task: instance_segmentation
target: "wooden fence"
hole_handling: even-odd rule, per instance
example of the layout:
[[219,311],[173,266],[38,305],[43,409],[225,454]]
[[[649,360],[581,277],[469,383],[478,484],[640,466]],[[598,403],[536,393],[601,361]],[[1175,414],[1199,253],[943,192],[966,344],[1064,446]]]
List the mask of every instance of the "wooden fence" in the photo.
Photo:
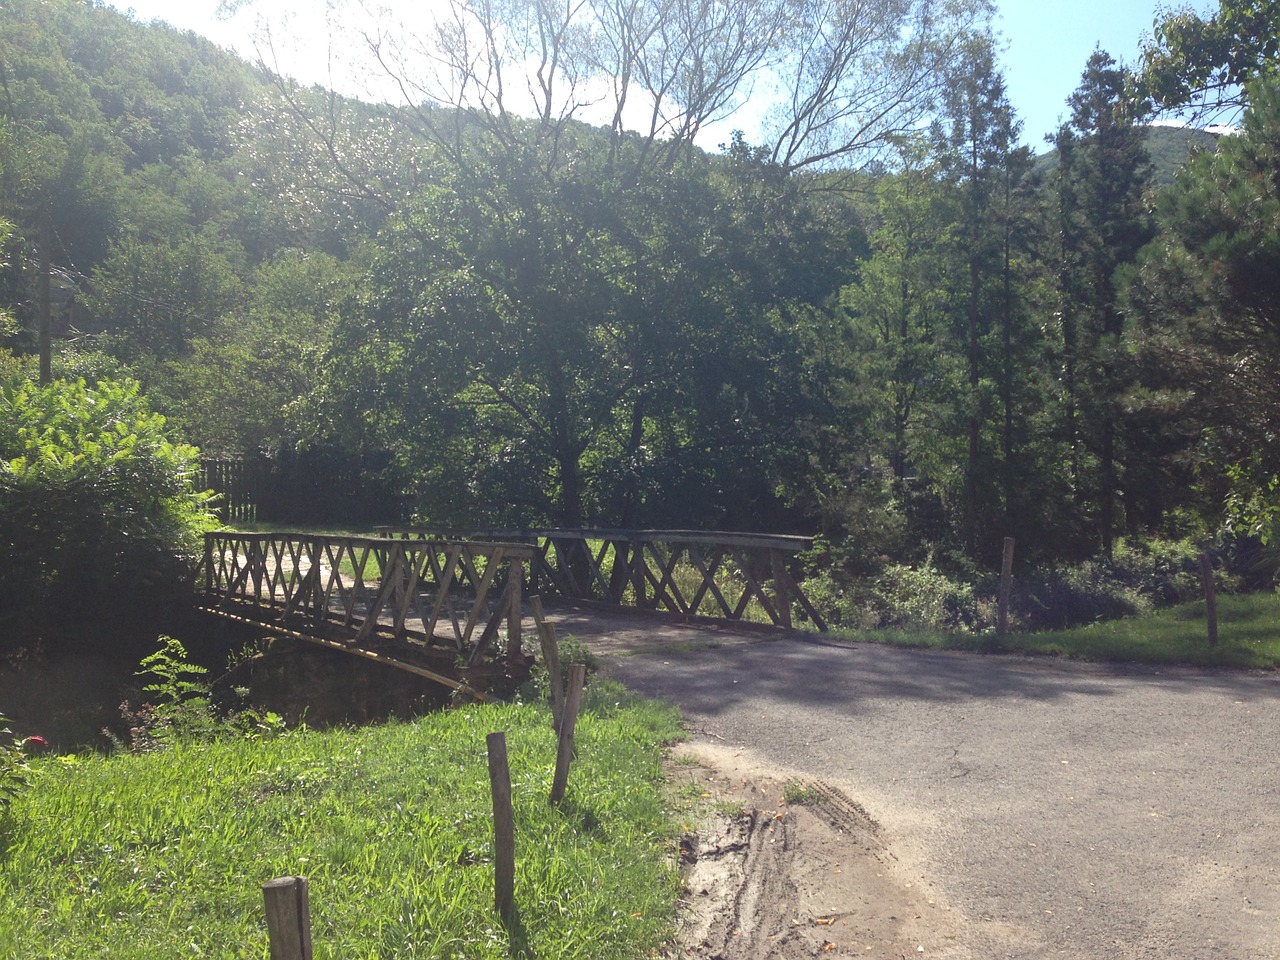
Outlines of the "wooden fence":
[[521,596],[535,552],[528,544],[279,533],[208,533],[200,574],[207,609],[281,628],[293,627],[311,638],[334,639],[350,647],[366,647],[389,641],[447,655],[475,666],[488,652],[505,620],[507,655],[518,655],[521,648]]
[[212,490],[219,498],[214,508],[224,523],[248,523],[257,520],[268,471],[267,462],[260,458],[205,458],[200,461],[200,471],[195,488],[202,490]]
[[[465,537],[469,542],[523,542],[533,551],[527,591],[574,601],[666,611],[688,617],[737,621],[756,619],[789,629],[800,615],[822,631],[827,625],[800,588],[800,553],[813,542],[805,537],[673,530],[542,530],[453,532],[448,535]],[[442,530],[423,528],[378,528],[381,534],[410,542],[447,535]]]

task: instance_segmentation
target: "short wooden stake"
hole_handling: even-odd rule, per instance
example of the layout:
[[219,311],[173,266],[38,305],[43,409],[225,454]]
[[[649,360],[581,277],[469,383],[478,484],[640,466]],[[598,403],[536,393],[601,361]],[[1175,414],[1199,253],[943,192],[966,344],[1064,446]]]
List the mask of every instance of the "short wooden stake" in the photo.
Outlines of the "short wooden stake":
[[1006,536],[1003,543],[1003,553],[1000,584],[999,588],[997,634],[1003,636],[1008,630],[1013,560],[1015,543],[1014,539]]
[[558,651],[558,641],[554,625],[545,619],[540,597],[532,596],[530,602],[541,643],[544,666],[548,675],[554,729],[559,733],[564,702],[564,687]]
[[494,815],[495,908],[505,923],[514,916],[514,881],[515,863],[514,820],[509,767],[504,732],[493,732],[487,736],[488,760]]
[[264,896],[269,939],[271,960],[312,960],[312,948],[310,927],[308,881],[304,876],[286,876],[269,881],[262,886]]
[[568,695],[561,721],[555,771],[550,798],[551,804],[559,804],[564,797],[573,753],[574,732],[578,713],[580,709],[586,673],[586,664],[574,664],[571,669]]
[[1218,623],[1216,603],[1216,591],[1212,561],[1208,553],[1202,552],[1199,557],[1200,569],[1205,592],[1208,642],[1212,646],[1216,646],[1218,639]]

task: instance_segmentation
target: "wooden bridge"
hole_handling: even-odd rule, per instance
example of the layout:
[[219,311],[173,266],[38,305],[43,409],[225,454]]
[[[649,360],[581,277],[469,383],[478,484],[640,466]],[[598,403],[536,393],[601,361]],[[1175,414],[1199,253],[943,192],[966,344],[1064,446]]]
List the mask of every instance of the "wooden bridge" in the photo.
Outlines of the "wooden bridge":
[[798,537],[680,531],[566,530],[476,531],[381,528],[371,537],[294,533],[245,533],[225,531],[207,535],[199,576],[202,606],[211,613],[389,663],[459,688],[478,675],[521,664],[525,597],[655,611],[685,619],[719,622],[752,621],[790,629],[800,617],[820,630],[826,626],[797,583],[798,555],[811,541]]

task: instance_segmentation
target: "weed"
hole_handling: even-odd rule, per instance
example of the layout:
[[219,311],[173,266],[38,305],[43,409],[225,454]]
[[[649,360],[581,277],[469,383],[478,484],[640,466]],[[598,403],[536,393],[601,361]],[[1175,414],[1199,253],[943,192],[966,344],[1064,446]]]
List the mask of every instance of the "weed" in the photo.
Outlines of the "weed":
[[0,716],[0,745],[0,817],[3,817],[16,797],[30,785],[30,769],[25,751],[26,742],[12,738],[12,730],[8,727],[9,720],[1,713]]
[[819,802],[822,797],[819,791],[798,781],[789,781],[784,788],[783,799],[786,804],[790,805],[811,804]]

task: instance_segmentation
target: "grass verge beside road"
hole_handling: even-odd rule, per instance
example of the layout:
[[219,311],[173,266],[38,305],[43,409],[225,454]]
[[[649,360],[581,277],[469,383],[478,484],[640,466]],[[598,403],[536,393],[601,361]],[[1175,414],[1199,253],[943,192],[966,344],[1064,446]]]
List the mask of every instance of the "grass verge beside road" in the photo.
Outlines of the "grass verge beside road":
[[[616,960],[645,957],[669,935],[678,884],[661,787],[663,746],[680,736],[677,713],[605,685],[592,691],[577,726],[577,756],[566,801],[559,809],[547,803],[556,754],[550,716],[543,706],[487,706],[433,715],[415,722],[354,730],[297,731],[274,738],[190,744],[155,754],[50,758],[37,761],[33,781],[16,799],[0,834],[0,954],[32,960],[110,956],[115,960],[181,957],[264,958],[268,951],[260,884],[279,875],[308,876],[315,958],[466,957],[470,960],[519,956]],[[493,911],[492,823],[485,735],[506,730],[516,819],[516,922],[509,934]]]
[[1273,669],[1280,667],[1280,596],[1272,592],[1218,597],[1219,641],[1215,647],[1208,644],[1204,602],[1181,605],[1144,615],[1058,631],[1006,635],[902,631],[841,632],[836,635],[846,640],[940,649],[1016,653],[1056,656],[1085,660],[1137,662],[1154,664]]

